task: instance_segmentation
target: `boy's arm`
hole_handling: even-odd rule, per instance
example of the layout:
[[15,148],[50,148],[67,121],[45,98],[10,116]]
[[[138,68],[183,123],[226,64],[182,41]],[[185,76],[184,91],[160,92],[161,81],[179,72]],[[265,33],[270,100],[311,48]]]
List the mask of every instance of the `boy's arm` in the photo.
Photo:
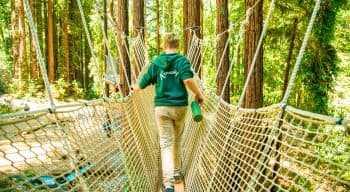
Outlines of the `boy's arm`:
[[199,104],[203,104],[204,100],[204,97],[201,91],[197,85],[197,84],[194,78],[191,78],[187,79],[183,81],[186,87],[192,91],[196,96],[196,100],[197,100]]
[[145,88],[150,84],[154,83],[154,67],[152,63],[147,72],[148,73],[145,73],[138,84],[133,85],[133,89],[136,91],[138,91]]

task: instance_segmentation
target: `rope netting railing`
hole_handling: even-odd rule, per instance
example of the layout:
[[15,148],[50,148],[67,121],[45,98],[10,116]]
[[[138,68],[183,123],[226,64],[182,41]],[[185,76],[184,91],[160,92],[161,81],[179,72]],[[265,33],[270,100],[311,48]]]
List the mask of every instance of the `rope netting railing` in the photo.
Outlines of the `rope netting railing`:
[[[10,115],[1,118],[0,128],[0,191],[38,191],[42,190],[67,191],[157,191],[160,177],[159,162],[159,148],[157,132],[153,114],[152,101],[153,87],[149,87],[141,93],[135,93],[121,102],[101,100],[78,105],[58,106],[55,111],[48,110]],[[183,171],[185,176],[186,191],[348,191],[350,186],[349,174],[350,160],[350,151],[344,126],[335,124],[336,119],[295,109],[287,106],[282,119],[275,118],[284,109],[277,105],[256,110],[248,109],[241,109],[226,103],[214,94],[206,93],[206,103],[202,108],[205,119],[199,124],[192,120],[191,111],[187,112],[186,126],[182,146]]]
[[153,114],[143,110],[150,107],[146,105],[151,101],[152,96],[148,97],[149,101],[145,101],[144,95],[134,94],[123,102],[107,101],[103,100],[81,104],[57,107],[55,111],[48,110],[26,113],[21,113],[1,118],[0,128],[0,191],[45,191],[49,190],[62,191],[156,191],[159,175],[159,152]]
[[283,111],[279,104],[257,110],[249,109],[242,109],[226,103],[213,94],[206,94],[206,103],[202,108],[205,116],[204,121],[198,124],[188,120],[186,124],[183,155],[184,163],[185,181],[188,191],[294,191],[348,191],[350,187],[350,180],[348,176],[350,172],[350,151],[345,126],[337,125],[335,119],[287,107],[281,120],[276,117]]

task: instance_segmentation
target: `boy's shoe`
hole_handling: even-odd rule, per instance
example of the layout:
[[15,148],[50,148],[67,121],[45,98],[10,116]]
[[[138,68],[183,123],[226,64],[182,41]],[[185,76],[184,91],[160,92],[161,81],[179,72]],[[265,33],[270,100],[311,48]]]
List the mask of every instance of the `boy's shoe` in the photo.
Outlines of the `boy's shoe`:
[[166,187],[165,192],[175,192],[174,188],[167,188]]
[[180,173],[175,175],[174,176],[174,183],[177,183],[175,184],[180,183],[182,182],[184,178],[182,174]]

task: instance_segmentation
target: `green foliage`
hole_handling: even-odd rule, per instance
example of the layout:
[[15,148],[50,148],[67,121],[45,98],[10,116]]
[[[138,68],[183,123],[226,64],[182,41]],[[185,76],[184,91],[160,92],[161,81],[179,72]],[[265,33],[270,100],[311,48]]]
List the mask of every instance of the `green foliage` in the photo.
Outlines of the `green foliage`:
[[9,87],[10,93],[15,94],[17,98],[18,97],[19,99],[19,97],[23,97],[24,95],[25,94],[23,90],[20,90],[20,87],[22,83],[21,80],[15,78],[14,77],[10,83]]
[[66,97],[67,97],[69,92],[68,91],[70,87],[69,83],[67,82],[66,82],[64,78],[60,78],[56,83],[54,86],[54,88],[55,92],[54,97],[60,100],[62,100]]
[[0,95],[4,93],[5,93],[7,88],[6,89],[6,84],[4,80],[0,77]]
[[67,98],[67,97],[71,97],[75,99],[77,99],[84,98],[85,94],[83,89],[81,88],[81,84],[77,81],[74,80],[72,83],[68,83],[64,78],[60,78],[55,84],[54,87],[55,92],[54,93],[54,97],[60,100],[63,100]]
[[89,85],[89,88],[87,93],[86,94],[85,99],[93,99],[100,98],[102,95],[102,91],[101,87],[97,84],[95,83],[93,83]]
[[44,93],[43,93],[45,90],[42,84],[37,84],[37,82],[32,80],[30,80],[28,86],[28,94],[29,92],[30,96],[39,97],[43,97],[44,95]]
[[0,64],[1,62],[0,68],[5,70],[7,72],[11,72],[12,70],[11,62],[12,58],[12,52],[11,45],[12,47],[11,28],[11,14],[10,1],[6,0],[0,0]]
[[[339,12],[339,8],[344,5],[345,1],[328,0],[322,2],[307,48],[290,97],[287,104],[293,105],[299,108],[325,114],[329,114],[329,96],[334,86],[334,82],[339,72],[339,60],[337,56],[337,50],[333,44],[334,40],[336,17]],[[297,1],[284,1],[277,4],[275,13],[268,29],[268,33],[264,43],[264,104],[267,105],[281,101],[282,96],[283,84],[287,56],[290,50],[291,36],[294,27],[296,27],[296,37],[292,51],[291,68],[292,71],[300,47],[312,12],[315,1],[311,0]],[[297,26],[293,23],[296,18]]]
[[335,78],[339,72],[339,68],[338,66],[339,60],[336,53],[336,50],[332,44],[332,40],[334,39],[336,16],[340,8],[346,1],[329,0],[322,3],[317,20],[314,27],[314,38],[313,44],[309,45],[310,49],[307,53],[303,68],[306,69],[306,74],[304,80],[307,89],[310,93],[310,100],[306,102],[311,103],[310,108],[313,112],[328,114],[329,94],[332,90]]
[[82,87],[80,83],[77,81],[75,79],[72,83],[71,88],[72,92],[71,96],[72,94],[73,98],[78,99],[84,98],[85,95],[84,90],[80,87]]
[[9,97],[2,99],[2,101],[0,103],[0,114],[3,114],[12,113],[20,110],[20,108],[16,107],[13,105],[11,97]]

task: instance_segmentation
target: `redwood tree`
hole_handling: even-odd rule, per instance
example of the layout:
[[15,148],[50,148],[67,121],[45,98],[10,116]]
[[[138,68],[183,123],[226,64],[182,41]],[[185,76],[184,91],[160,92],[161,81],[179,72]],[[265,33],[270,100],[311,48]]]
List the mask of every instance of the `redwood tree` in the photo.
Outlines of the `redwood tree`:
[[157,55],[161,54],[160,53],[160,48],[161,50],[160,45],[160,17],[159,0],[156,0],[156,45]]
[[131,82],[130,69],[130,60],[127,53],[129,45],[128,44],[126,40],[124,42],[124,35],[127,36],[129,35],[128,24],[128,1],[126,0],[118,0],[118,42],[120,49],[121,47],[119,58],[120,59],[119,66],[119,72],[120,80],[121,92],[123,96],[124,96],[128,95],[129,91],[129,86],[128,88],[127,79],[130,83]]
[[[187,54],[191,37],[190,31],[193,30],[200,39],[202,36],[200,28],[201,26],[201,15],[200,17],[201,11],[200,12],[201,8],[202,5],[201,0],[183,0],[183,19],[184,24],[183,28],[184,32],[184,53]],[[192,65],[196,66],[198,65],[194,64]]]
[[226,0],[216,0],[217,11],[216,24],[216,34],[220,36],[218,36],[218,40],[216,46],[216,61],[217,67],[219,67],[221,62],[221,67],[217,69],[219,70],[217,80],[217,94],[220,95],[223,89],[225,89],[224,91],[223,98],[225,101],[230,102],[230,82],[228,77],[228,83],[227,81],[226,87],[224,87],[225,81],[228,74],[229,66],[229,47],[227,47],[225,52],[225,46],[228,39],[229,35],[227,30],[229,26],[228,17],[228,1]]
[[[194,34],[190,32],[192,31],[198,36],[196,37],[202,38],[202,29],[201,31],[202,23],[201,16],[202,4],[201,0],[183,0],[183,18],[184,26],[183,24],[184,40],[184,54],[187,55],[192,35]],[[201,56],[199,56],[197,62],[198,63],[192,63],[192,66],[196,66],[195,71],[199,73],[199,75],[201,74],[201,70],[199,68],[199,63],[201,60]]]
[[13,58],[14,74],[14,78],[19,79],[20,75],[18,74],[20,73],[19,66],[19,47],[20,43],[19,25],[17,13],[18,11],[18,1],[12,0],[11,1],[11,17],[12,35],[12,52]]
[[66,75],[65,76],[66,80],[68,83],[71,82],[71,77],[70,70],[71,72],[70,65],[70,59],[69,48],[70,50],[69,43],[69,32],[68,28],[69,22],[69,4],[68,0],[65,0],[64,5],[65,8],[63,12],[63,25],[62,38],[63,54],[66,71]]
[[[37,80],[39,76],[39,72],[38,63],[35,46],[33,35],[31,31],[32,30],[29,30],[30,34],[30,78],[33,80]],[[35,11],[34,0],[30,0],[30,6],[32,13],[32,15],[35,15]],[[35,22],[36,21],[36,17],[34,17]]]
[[168,8],[169,22],[169,31],[172,32],[173,32],[174,28],[174,0],[169,0]]
[[[257,48],[258,42],[262,31],[263,19],[263,1],[260,1],[256,7],[255,5],[252,15],[250,16],[248,25],[246,26],[245,37],[244,61],[245,65],[244,71],[245,75],[245,81],[249,81],[249,83],[246,91],[244,100],[243,107],[250,108],[258,108],[263,106],[263,51],[262,46],[258,55],[253,73],[250,79],[247,79],[247,76],[251,67],[252,61]],[[245,0],[245,9],[246,11],[255,4],[258,0]]]
[[48,47],[47,45],[48,51],[48,74],[49,82],[52,83],[55,81],[55,62],[54,49],[54,37],[53,16],[53,9],[52,0],[48,0],[47,3],[47,26],[48,32],[47,41]]
[[[145,39],[145,19],[144,14],[145,16],[144,7],[144,0],[133,0],[133,35],[134,39],[140,32],[143,39]],[[137,77],[140,70],[141,72],[141,63],[139,62],[141,58],[136,54],[135,55],[134,66],[135,70],[135,74]]]
[[19,46],[18,55],[17,66],[19,70],[19,78],[20,82],[19,87],[19,91],[23,91],[26,89],[28,82],[28,69],[26,55],[26,37],[25,28],[24,9],[24,1],[22,0],[17,0],[15,6],[17,7],[18,15],[17,19],[18,19],[19,40]]

